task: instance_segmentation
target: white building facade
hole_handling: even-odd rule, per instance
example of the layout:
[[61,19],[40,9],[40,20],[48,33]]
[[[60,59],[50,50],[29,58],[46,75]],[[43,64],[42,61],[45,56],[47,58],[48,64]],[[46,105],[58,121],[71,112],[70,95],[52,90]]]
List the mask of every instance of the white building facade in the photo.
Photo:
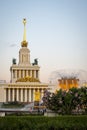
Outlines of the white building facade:
[[28,46],[28,42],[26,40],[26,19],[23,19],[24,26],[24,30],[23,41],[21,43],[21,47],[19,51],[19,63],[17,64],[15,59],[13,59],[13,63],[11,67],[10,66],[11,78],[11,82],[9,83],[0,83],[0,102],[10,102],[15,101],[24,102],[28,102],[41,101],[42,98],[44,93],[44,90],[48,88],[48,84],[42,83],[41,84],[39,76],[40,68],[38,65],[38,63],[37,59],[35,59],[33,64],[31,64],[30,59],[30,51],[27,46]]

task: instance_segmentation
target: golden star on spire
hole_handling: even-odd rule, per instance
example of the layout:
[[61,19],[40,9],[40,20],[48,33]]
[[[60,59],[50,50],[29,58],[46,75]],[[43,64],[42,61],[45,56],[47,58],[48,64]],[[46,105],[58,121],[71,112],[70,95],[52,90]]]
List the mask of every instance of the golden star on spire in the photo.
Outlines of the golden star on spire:
[[26,18],[24,18],[23,20],[24,26],[26,23]]

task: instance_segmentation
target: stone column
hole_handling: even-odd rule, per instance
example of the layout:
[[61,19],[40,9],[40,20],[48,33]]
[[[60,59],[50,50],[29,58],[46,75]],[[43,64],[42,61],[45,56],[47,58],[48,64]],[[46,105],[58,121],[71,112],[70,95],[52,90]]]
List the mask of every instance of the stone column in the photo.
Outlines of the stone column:
[[23,89],[21,87],[21,102],[23,102]]
[[16,91],[17,101],[19,101],[19,89],[17,87]]
[[12,101],[10,99],[10,87],[8,90],[8,101]]
[[25,102],[27,102],[27,89],[25,89]]
[[23,102],[25,102],[25,89],[23,87]]
[[29,102],[31,102],[31,89],[29,89]]
[[19,98],[18,96],[18,98],[21,103],[21,88],[19,88],[18,93]]
[[14,87],[12,90],[12,101],[14,101]]
[[35,99],[35,89],[33,89],[33,103]]
[[27,89],[27,102],[29,102],[29,89]]

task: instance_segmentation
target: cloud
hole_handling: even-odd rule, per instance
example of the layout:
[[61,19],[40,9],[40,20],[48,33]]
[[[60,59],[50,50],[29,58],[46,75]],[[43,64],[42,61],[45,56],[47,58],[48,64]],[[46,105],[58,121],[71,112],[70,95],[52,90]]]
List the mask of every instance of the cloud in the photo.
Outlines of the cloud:
[[18,45],[16,44],[10,44],[10,47],[14,47]]

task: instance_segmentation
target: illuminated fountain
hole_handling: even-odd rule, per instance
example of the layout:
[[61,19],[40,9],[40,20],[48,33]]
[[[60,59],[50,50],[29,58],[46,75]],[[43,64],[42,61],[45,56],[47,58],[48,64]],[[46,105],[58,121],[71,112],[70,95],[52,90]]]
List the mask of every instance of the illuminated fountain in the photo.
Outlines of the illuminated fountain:
[[86,83],[87,83],[87,71],[83,70],[76,70],[70,69],[72,70],[59,70],[52,72],[49,79],[51,83],[55,84],[56,85],[55,89],[60,89],[67,90],[73,87],[77,88],[85,85],[83,84]]

